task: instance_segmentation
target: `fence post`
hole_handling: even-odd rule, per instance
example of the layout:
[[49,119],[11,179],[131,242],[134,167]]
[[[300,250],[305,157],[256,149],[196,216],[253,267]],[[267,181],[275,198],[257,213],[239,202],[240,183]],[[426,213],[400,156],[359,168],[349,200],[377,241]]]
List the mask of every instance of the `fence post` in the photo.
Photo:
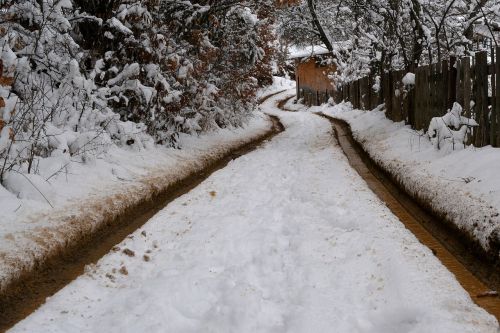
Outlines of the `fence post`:
[[392,105],[392,101],[391,94],[392,96],[391,77],[391,72],[387,72],[387,73],[384,72],[382,81],[383,90],[383,94],[382,98],[385,105],[386,111],[386,116],[387,118],[392,120],[393,118]]
[[440,114],[444,115],[449,108],[451,108],[450,103],[451,94],[451,90],[449,86],[450,82],[450,72],[449,63],[446,59],[441,62],[441,82],[440,91],[443,91],[441,96],[439,106],[440,104]]
[[463,101],[463,66],[462,61],[460,58],[456,63],[456,78],[455,82],[456,84],[455,88],[456,96],[456,102],[463,106],[464,102]]
[[489,132],[488,109],[488,76],[487,53],[483,51],[476,53],[475,76],[475,108],[476,120],[479,122],[479,128],[478,135],[476,136],[475,147],[481,147],[489,144]]
[[417,129],[417,131],[420,127],[419,126],[419,116],[421,101],[421,84],[422,78],[421,73],[421,69],[417,67],[417,68],[414,69],[415,77],[415,86],[414,84],[412,99],[413,97],[413,107],[412,114],[413,112],[412,124],[412,128]]
[[398,122],[402,121],[405,118],[403,114],[402,105],[402,89],[401,85],[402,75],[402,71],[394,71],[391,73],[392,91],[392,95],[391,97],[392,101],[392,105],[393,121]]
[[496,48],[495,71],[496,86],[495,93],[495,104],[494,108],[496,111],[496,120],[495,124],[496,128],[495,127],[496,133],[495,132],[496,139],[495,146],[500,148],[500,128],[499,124],[500,116],[500,46]]
[[431,92],[430,85],[431,65],[422,67],[422,74],[423,78],[422,85],[422,105],[420,119],[421,125],[420,129],[424,129],[428,124],[427,120],[431,107]]
[[365,77],[365,109],[367,110],[371,110],[371,91],[370,87],[371,75],[367,75],[369,76]]
[[355,80],[353,83],[353,91],[352,89],[353,96],[352,96],[354,108],[357,109],[359,109],[358,102],[358,80]]
[[370,93],[369,109],[372,110],[377,106],[378,102],[378,93],[373,90],[373,86],[375,82],[375,75],[372,74],[369,79],[368,85],[368,89]]
[[471,117],[470,100],[471,102],[471,59],[468,57],[462,59],[463,75],[463,107],[464,115],[469,118]]
[[355,108],[357,109],[361,108],[359,106],[359,79],[358,79],[354,81],[354,94]]
[[391,90],[390,88],[391,93],[390,97],[391,105],[392,120],[395,122],[399,122],[401,120],[400,117],[400,111],[398,107],[398,97],[400,96],[396,96],[396,91],[399,89],[397,80],[398,74],[397,76],[397,71],[392,71],[390,74],[389,78],[391,83]]
[[493,72],[492,70],[491,75],[491,80],[492,94],[491,103],[490,126],[490,144],[494,147],[496,147],[497,116],[496,101],[496,76],[495,55],[495,51],[493,47],[491,47],[491,60]]
[[448,90],[448,103],[447,108],[452,108],[453,104],[457,101],[457,75],[458,71],[457,69],[458,65],[456,57],[452,56],[451,58],[450,56],[449,69]]
[[355,91],[356,107],[357,109],[361,109],[360,102],[360,79],[357,79],[354,84],[355,84]]
[[367,77],[366,76],[360,79],[360,99],[361,109],[365,110],[367,109],[366,104],[366,94],[367,96],[366,89],[366,81]]
[[438,77],[439,67],[441,62],[430,65],[429,86],[429,94],[430,98],[428,102],[429,102],[429,106],[427,109],[426,116],[424,121],[427,126],[431,119],[439,114],[438,109],[438,99],[440,98],[440,94],[438,90]]
[[349,82],[348,87],[348,92],[347,90],[348,95],[347,100],[353,104],[352,97],[352,84],[353,86],[352,82]]

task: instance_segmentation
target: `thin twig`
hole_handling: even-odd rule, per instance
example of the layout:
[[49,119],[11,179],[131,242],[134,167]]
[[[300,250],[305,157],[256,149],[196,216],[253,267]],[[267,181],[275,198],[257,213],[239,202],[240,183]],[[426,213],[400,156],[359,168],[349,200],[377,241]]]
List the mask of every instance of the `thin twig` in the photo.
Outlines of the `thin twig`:
[[27,176],[22,173],[15,170],[11,170],[23,176],[42,196],[53,209],[54,207],[42,192],[36,186]]

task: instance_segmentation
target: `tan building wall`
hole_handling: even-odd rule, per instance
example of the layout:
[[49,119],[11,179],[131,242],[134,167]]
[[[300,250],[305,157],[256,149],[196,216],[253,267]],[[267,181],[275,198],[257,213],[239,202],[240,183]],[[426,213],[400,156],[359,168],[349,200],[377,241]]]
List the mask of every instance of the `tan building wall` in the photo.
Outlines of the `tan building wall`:
[[306,60],[300,59],[296,60],[296,70],[297,94],[298,98],[304,98],[308,104],[318,105],[327,101],[329,97],[334,95],[335,87],[328,76],[336,72],[336,65],[321,65],[319,59],[312,57]]

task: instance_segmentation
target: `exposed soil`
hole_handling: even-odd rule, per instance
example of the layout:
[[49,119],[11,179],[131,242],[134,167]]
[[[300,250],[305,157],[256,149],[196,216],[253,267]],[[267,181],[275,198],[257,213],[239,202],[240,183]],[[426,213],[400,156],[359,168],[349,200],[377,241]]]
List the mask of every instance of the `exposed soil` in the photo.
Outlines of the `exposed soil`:
[[294,95],[292,96],[291,96],[279,101],[277,106],[282,110],[286,111],[295,112],[292,110],[286,109],[285,106],[287,102],[291,99],[297,97]]
[[[172,201],[188,192],[210,176],[214,172],[224,167],[231,161],[254,150],[280,132],[285,130],[277,117],[271,117],[272,126],[267,133],[259,138],[232,151],[221,159],[207,166],[200,172],[194,173],[154,195],[151,200],[145,200],[139,204],[124,211],[116,218],[89,235],[82,237],[79,241],[68,244],[65,249],[55,254],[33,270],[25,272],[22,276],[6,288],[6,292],[0,295],[0,333],[5,331],[33,312],[50,297],[84,272],[85,266],[96,262],[129,235],[140,227]],[[275,94],[261,98],[261,102],[275,95]],[[124,266],[120,273],[127,274],[127,270]],[[135,255],[131,250],[127,255]],[[143,260],[148,261],[149,257],[145,256]]]
[[288,90],[282,90],[268,95],[266,95],[262,97],[258,100],[258,103],[261,104],[266,101],[266,100],[270,98],[286,91]]
[[[201,172],[193,174],[137,206],[124,211],[114,222],[105,225],[91,236],[71,245],[64,251],[51,258],[35,271],[28,272],[8,288],[8,294],[0,295],[0,332],[5,331],[37,309],[45,300],[83,273],[85,266],[96,262],[129,235],[140,227],[170,202],[188,192],[207,178],[214,172],[224,167],[232,160],[253,151],[263,143],[285,129],[277,117],[271,117],[273,122],[272,129],[264,136],[231,152],[222,159],[208,166]],[[500,272],[498,267],[474,249],[473,244],[451,226],[435,215],[424,205],[418,203],[396,184],[394,180],[374,163],[362,148],[353,138],[348,123],[329,117],[339,143],[354,169],[361,175],[373,192],[383,200],[391,210],[422,243],[431,249],[434,254],[456,277],[459,282],[477,304],[500,320],[500,299],[496,293],[500,286]],[[281,109],[292,96],[281,101],[278,105]],[[263,102],[278,93],[263,97],[259,102]],[[143,260],[148,261],[150,257],[144,256]],[[122,274],[127,272],[124,266]]]
[[470,295],[474,302],[496,317],[500,322],[500,299],[497,293],[500,287],[500,271],[497,265],[488,258],[485,254],[478,251],[475,243],[450,223],[434,214],[430,209],[430,205],[410,196],[388,174],[375,164],[359,144],[354,140],[349,125],[344,121],[324,116],[330,120],[335,131],[336,138],[352,166],[366,182],[370,188],[417,238],[432,251],[435,256],[453,273],[460,284]]

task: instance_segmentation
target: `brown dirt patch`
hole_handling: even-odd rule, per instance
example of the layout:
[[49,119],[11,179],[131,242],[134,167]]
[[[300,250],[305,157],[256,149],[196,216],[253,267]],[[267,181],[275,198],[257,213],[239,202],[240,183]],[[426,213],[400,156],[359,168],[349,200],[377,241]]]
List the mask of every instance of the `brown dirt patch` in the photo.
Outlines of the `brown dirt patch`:
[[335,131],[336,138],[352,166],[366,182],[371,189],[418,239],[423,244],[430,248],[434,255],[445,265],[471,297],[473,301],[500,320],[500,299],[497,292],[500,287],[500,273],[496,259],[491,254],[485,253],[471,236],[466,234],[437,213],[432,211],[430,203],[423,201],[408,194],[396,180],[379,167],[353,138],[349,125],[341,120],[325,116],[323,116],[330,120]]

